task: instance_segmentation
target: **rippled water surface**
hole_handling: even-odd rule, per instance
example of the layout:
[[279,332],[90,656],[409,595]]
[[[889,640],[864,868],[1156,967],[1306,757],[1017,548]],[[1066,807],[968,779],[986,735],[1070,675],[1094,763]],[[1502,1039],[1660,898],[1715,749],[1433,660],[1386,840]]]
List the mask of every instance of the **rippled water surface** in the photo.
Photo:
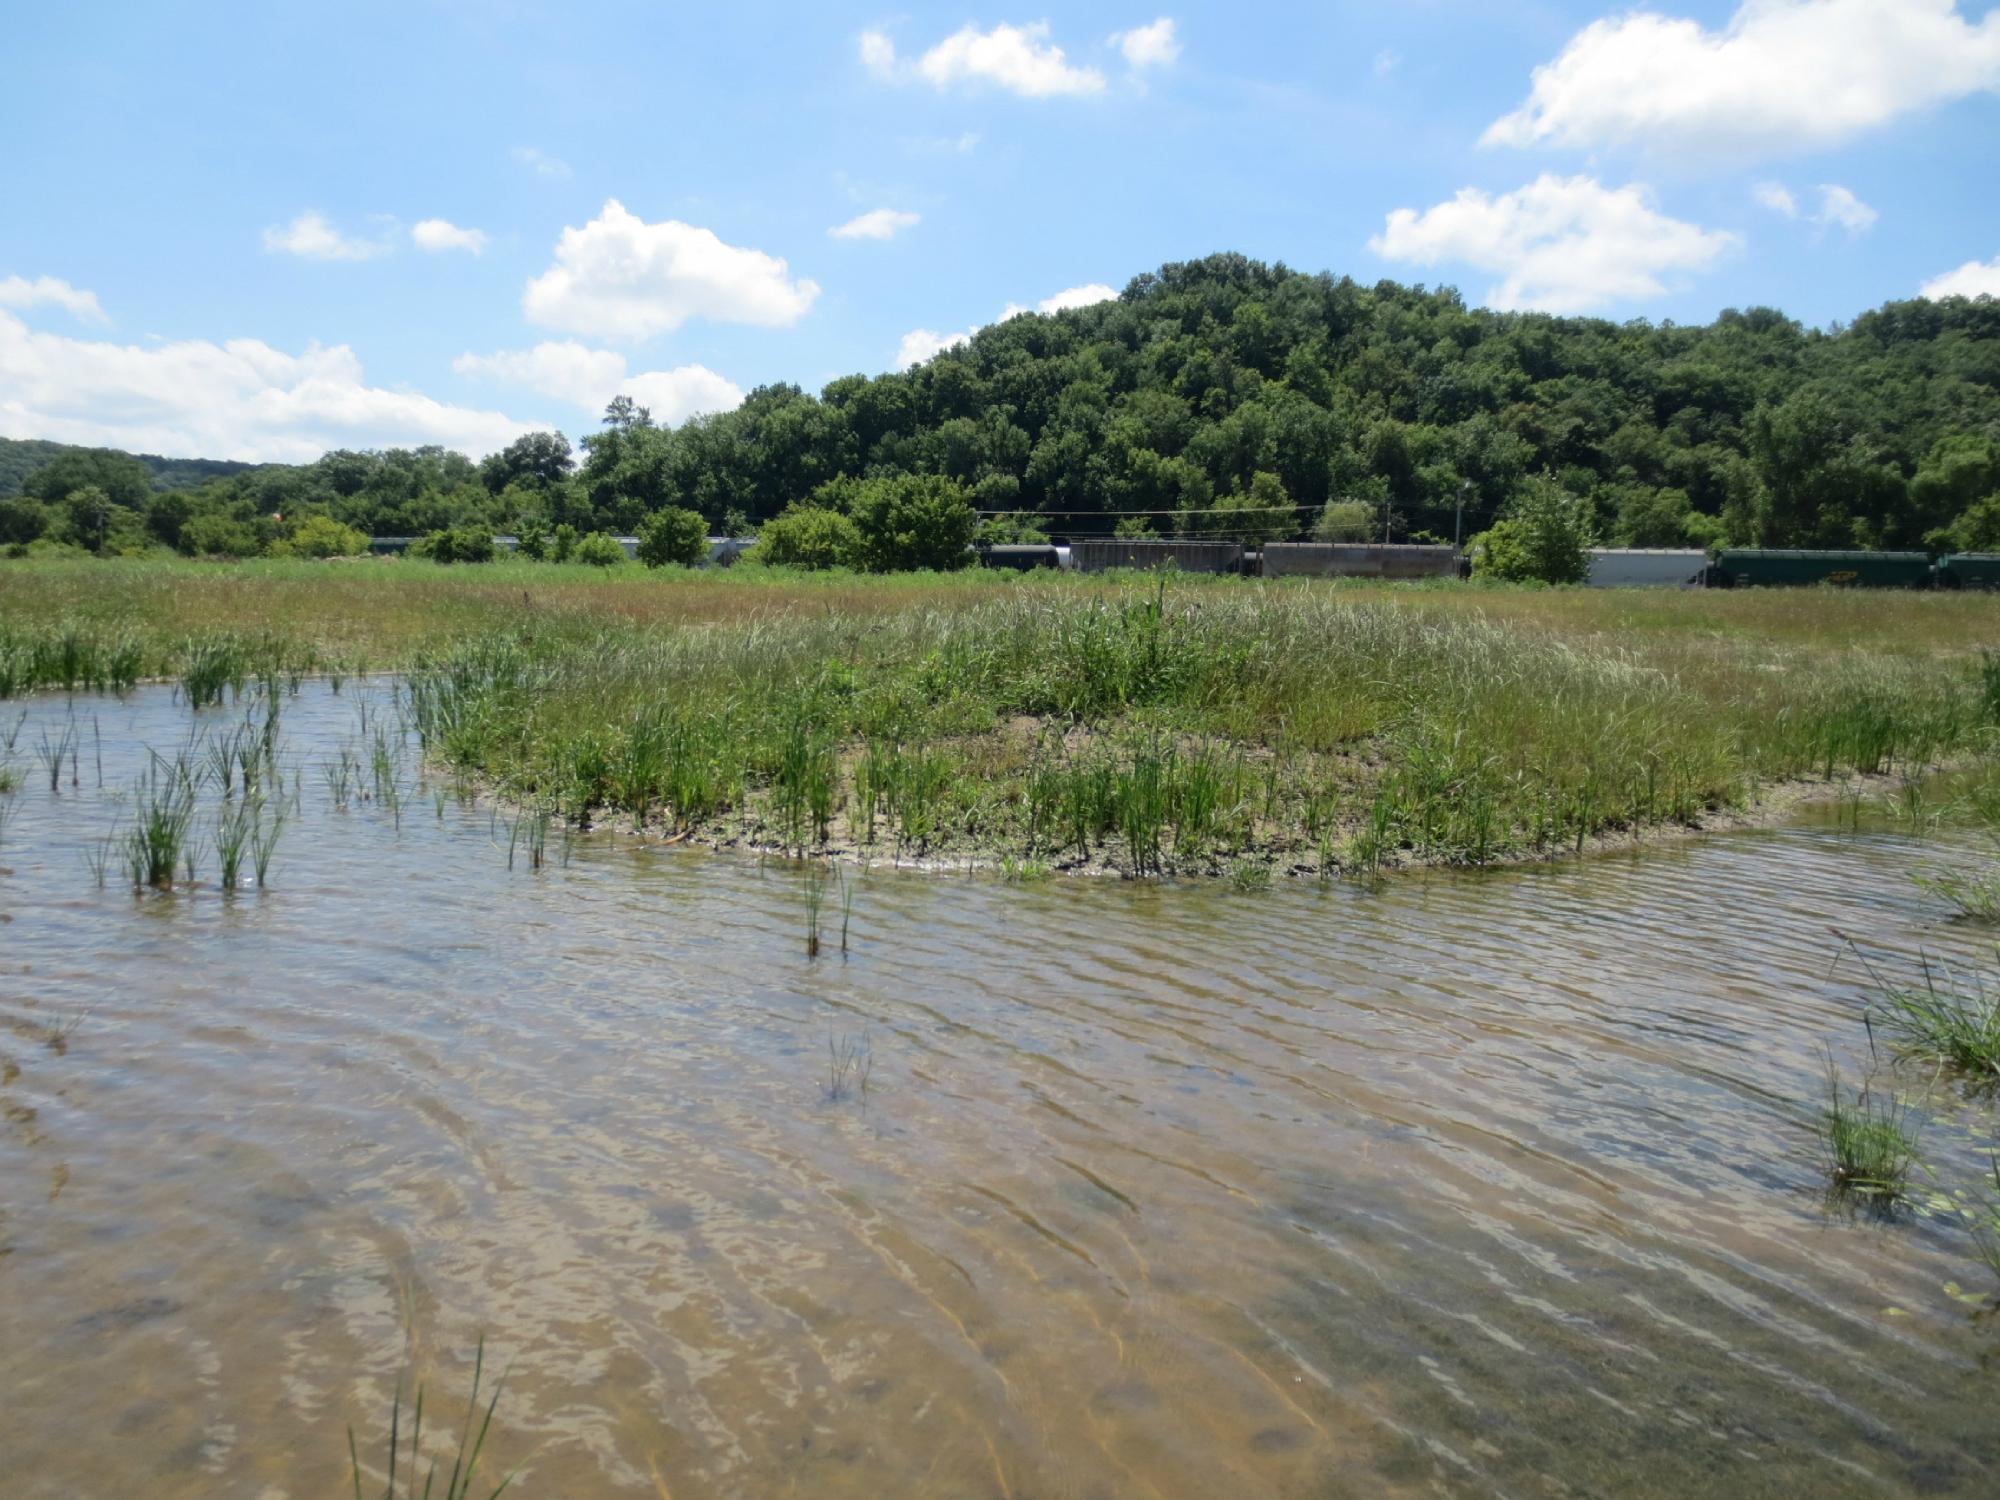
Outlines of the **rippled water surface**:
[[[166,691],[0,706],[22,784],[0,843],[0,1490],[13,1497],[327,1496],[348,1491],[347,1426],[378,1451],[399,1372],[427,1380],[433,1421],[462,1412],[477,1339],[509,1373],[491,1451],[522,1496],[1190,1496],[1996,1493],[2000,1475],[2000,1321],[1943,1288],[1986,1286],[1961,1226],[1924,1218],[1884,1225],[1828,1209],[1807,1130],[1828,1046],[1854,1077],[1865,1058],[1862,975],[1830,929],[1885,955],[1982,951],[1906,878],[1970,850],[1826,828],[1731,836],[1536,870],[1264,892],[874,871],[854,880],[847,955],[829,893],[823,957],[805,959],[802,876],[783,863],[653,847],[600,832],[535,870],[488,808],[420,790],[406,749],[401,824],[375,800],[336,811],[321,763],[395,721],[388,686],[308,684],[283,710],[284,763],[298,799],[262,890],[223,896],[206,846],[192,887],[134,898],[115,863],[100,889],[84,853],[124,816],[145,756],[261,713],[247,704],[192,714]],[[1905,1064],[1940,1174],[1971,1182],[1992,1111]],[[53,795],[36,747],[75,717],[78,752]],[[865,1055],[847,1081],[830,1089],[829,1049]]]

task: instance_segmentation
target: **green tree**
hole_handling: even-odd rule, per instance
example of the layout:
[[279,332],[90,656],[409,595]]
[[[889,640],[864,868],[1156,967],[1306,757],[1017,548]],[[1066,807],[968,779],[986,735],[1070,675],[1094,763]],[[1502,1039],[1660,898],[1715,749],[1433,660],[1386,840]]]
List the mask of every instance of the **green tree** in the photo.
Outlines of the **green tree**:
[[48,530],[51,519],[49,508],[42,502],[31,497],[22,496],[0,500],[0,544],[12,544],[23,545],[39,538]]
[[605,569],[626,562],[626,552],[615,536],[600,531],[587,534],[576,545],[574,556],[576,562]]
[[1175,519],[1181,536],[1231,538],[1252,547],[1294,536],[1298,529],[1297,515],[1278,475],[1268,471],[1257,471],[1247,486],[1216,497],[1210,506],[1195,510],[1185,510]]
[[653,514],[640,526],[637,559],[652,569],[669,564],[690,567],[707,560],[709,549],[706,523],[700,513],[676,507],[669,507]]
[[1313,528],[1313,540],[1326,543],[1357,543],[1369,541],[1375,532],[1376,518],[1371,507],[1365,502],[1357,500],[1333,500],[1325,505]]
[[193,556],[237,559],[255,556],[263,550],[263,539],[253,525],[233,515],[220,511],[208,511],[194,516],[181,530],[181,550]]
[[836,510],[808,504],[792,506],[760,527],[756,544],[745,555],[746,561],[814,570],[856,567],[862,550],[861,534],[853,519]]
[[1508,514],[1473,542],[1474,574],[1509,581],[1537,581],[1553,584],[1580,583],[1587,577],[1594,527],[1588,503],[1545,475],[1526,480],[1509,508]]
[[860,565],[876,572],[922,569],[949,570],[965,567],[970,560],[969,546],[978,520],[961,485],[937,475],[913,475],[892,479],[871,480],[860,486],[852,501],[852,518],[860,534]]
[[294,528],[290,535],[273,542],[268,549],[272,556],[320,559],[361,554],[367,551],[369,539],[366,534],[327,515],[321,514],[307,517]]
[[548,553],[549,560],[556,563],[565,563],[571,561],[579,541],[577,529],[566,522],[556,526],[551,534]]

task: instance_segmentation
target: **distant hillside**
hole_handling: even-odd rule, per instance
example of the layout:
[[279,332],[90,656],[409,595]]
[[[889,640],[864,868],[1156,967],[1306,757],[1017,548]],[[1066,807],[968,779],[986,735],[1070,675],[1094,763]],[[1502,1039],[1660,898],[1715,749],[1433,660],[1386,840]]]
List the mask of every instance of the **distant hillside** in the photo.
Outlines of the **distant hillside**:
[[[192,458],[182,459],[146,454],[131,455],[152,470],[155,488],[162,491],[193,488],[260,467],[246,462]],[[0,438],[0,499],[19,495],[28,476],[66,453],[88,451],[77,446],[44,440]]]

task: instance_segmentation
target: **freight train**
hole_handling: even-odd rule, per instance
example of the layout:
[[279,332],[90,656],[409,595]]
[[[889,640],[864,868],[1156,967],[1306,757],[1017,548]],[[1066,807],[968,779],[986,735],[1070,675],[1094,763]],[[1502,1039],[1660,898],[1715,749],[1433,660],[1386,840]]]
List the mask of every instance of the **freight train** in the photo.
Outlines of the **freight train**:
[[[1701,550],[1598,548],[1590,551],[1587,587],[1700,587],[1733,588],[1816,585],[1911,589],[2000,589],[2000,554],[1956,553],[1933,561],[1927,552],[1726,548],[1713,557]],[[1019,570],[1046,568],[1093,572],[1122,568],[1172,568],[1188,573],[1407,579],[1464,577],[1470,572],[1467,560],[1455,547],[1428,545],[1269,543],[1258,549],[1229,541],[1098,539],[990,546],[978,549],[982,566]]]

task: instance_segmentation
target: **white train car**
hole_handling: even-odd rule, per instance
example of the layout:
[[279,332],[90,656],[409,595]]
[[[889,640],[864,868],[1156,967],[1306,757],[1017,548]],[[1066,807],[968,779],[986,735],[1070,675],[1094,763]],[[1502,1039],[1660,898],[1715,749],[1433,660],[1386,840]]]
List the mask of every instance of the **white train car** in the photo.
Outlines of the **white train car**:
[[1697,549],[1593,548],[1590,552],[1589,570],[1586,581],[1590,587],[1681,587],[1698,585],[1707,566],[1707,553]]

